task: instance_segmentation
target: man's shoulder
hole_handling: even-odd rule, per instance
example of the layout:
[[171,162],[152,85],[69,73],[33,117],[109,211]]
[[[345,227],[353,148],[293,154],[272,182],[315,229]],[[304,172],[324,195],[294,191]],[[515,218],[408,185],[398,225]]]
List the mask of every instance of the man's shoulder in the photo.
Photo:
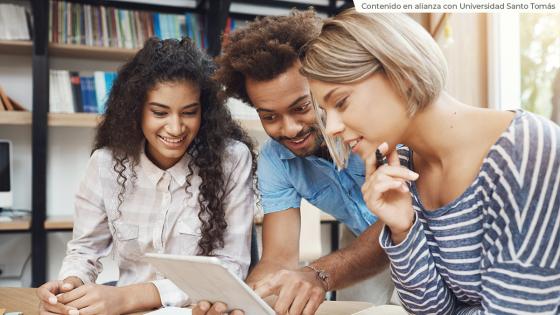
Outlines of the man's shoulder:
[[268,139],[261,147],[259,155],[262,159],[263,158],[270,160],[277,160],[289,158],[294,157],[293,153],[291,152],[281,144],[276,141],[272,139]]

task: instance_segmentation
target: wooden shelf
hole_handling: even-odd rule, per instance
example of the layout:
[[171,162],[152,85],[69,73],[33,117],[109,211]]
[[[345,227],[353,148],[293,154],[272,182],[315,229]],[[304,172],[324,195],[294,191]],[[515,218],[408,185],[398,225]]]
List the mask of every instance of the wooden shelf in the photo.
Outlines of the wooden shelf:
[[102,116],[97,114],[91,113],[48,113],[48,125],[51,126],[74,127],[96,127],[100,121]]
[[31,112],[19,111],[4,111],[0,112],[0,125],[31,125],[32,119],[32,114]]
[[49,46],[49,53],[55,57],[65,57],[86,59],[107,60],[126,61],[135,55],[139,49],[112,48],[108,47],[102,47],[79,45],[60,44],[50,43]]
[[30,41],[15,41],[0,40],[0,53],[3,54],[25,54],[31,56],[32,52],[32,42]]
[[[80,127],[96,127],[101,120],[103,116],[97,114],[91,113],[49,113],[48,120],[48,125],[51,126]],[[260,121],[261,120],[250,120],[240,119],[236,121],[238,121],[242,127],[249,131],[260,131],[264,132],[264,130]],[[4,122],[4,119],[2,119],[3,112],[0,112],[0,123]],[[10,121],[7,117],[6,121]]]
[[1,221],[0,224],[0,231],[26,231],[30,229],[31,225],[31,218],[27,218],[23,219],[17,219],[10,221]]
[[[73,230],[73,218],[69,216],[63,216],[61,217],[52,217],[48,218],[44,223],[44,228],[47,230]],[[329,223],[338,221],[330,215],[325,213],[321,213],[321,223]],[[254,223],[258,225],[258,224],[262,224],[263,218],[255,218]]]
[[45,220],[44,224],[44,228],[47,230],[72,230],[73,228],[73,218],[70,216],[63,216],[59,217],[50,217]]

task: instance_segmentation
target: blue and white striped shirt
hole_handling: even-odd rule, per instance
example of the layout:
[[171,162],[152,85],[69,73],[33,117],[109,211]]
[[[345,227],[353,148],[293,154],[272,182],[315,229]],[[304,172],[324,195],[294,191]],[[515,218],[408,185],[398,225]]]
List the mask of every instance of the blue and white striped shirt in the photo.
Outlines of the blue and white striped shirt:
[[[399,295],[406,309],[414,314],[559,314],[560,302],[560,232],[560,193],[560,128],[548,120],[524,111],[518,111],[510,125],[491,148],[483,162],[478,176],[463,194],[452,202],[434,211],[427,211],[419,199],[415,184],[411,185],[416,220],[405,240],[397,245],[392,244],[389,229],[385,228],[380,238],[381,244],[389,256],[393,278]],[[411,168],[413,155],[409,148],[400,148],[401,162]]]

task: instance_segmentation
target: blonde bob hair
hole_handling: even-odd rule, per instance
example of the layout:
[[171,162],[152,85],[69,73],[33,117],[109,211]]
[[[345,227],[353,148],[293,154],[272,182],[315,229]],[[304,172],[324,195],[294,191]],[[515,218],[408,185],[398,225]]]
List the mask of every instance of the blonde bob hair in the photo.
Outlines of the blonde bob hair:
[[[397,92],[407,103],[407,111],[410,116],[421,110],[436,100],[446,85],[447,63],[438,45],[423,27],[404,14],[392,14],[376,13],[372,14],[358,13],[353,8],[347,10],[332,18],[325,20],[319,36],[307,43],[301,51],[300,59],[302,64],[301,73],[308,78],[331,83],[352,83],[362,80],[379,71],[383,71]],[[345,164],[348,153],[347,148],[342,148],[336,139],[330,139],[325,135],[331,154],[339,167]],[[324,131],[323,119],[319,119]],[[314,106],[318,105],[314,99]]]

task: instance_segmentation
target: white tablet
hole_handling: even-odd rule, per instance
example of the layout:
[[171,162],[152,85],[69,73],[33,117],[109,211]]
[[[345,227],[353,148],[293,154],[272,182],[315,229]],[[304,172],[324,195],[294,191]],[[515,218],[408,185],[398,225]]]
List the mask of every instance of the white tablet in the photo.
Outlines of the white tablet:
[[149,253],[144,255],[144,261],[149,262],[161,273],[189,296],[192,303],[204,300],[212,302],[222,302],[227,304],[229,311],[236,309],[242,310],[247,314],[262,314],[275,315],[275,313],[269,305],[263,300],[246,284],[221,264],[220,260],[214,257],[196,256],[187,256]]

